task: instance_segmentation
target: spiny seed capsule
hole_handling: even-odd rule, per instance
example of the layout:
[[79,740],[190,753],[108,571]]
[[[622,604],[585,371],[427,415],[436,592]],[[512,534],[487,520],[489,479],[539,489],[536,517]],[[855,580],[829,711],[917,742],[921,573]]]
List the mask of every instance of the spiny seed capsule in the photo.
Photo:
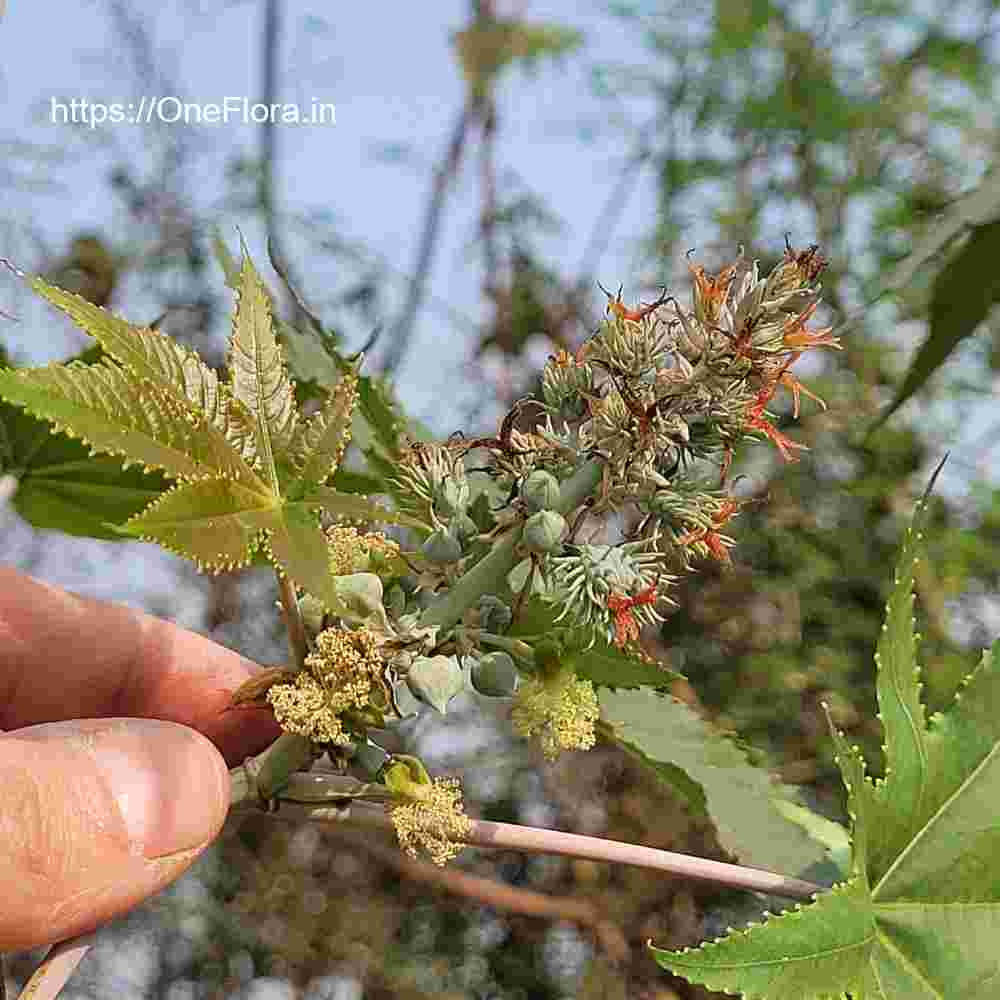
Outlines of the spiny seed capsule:
[[431,657],[418,657],[410,667],[406,680],[411,691],[420,699],[433,707],[442,714],[446,713],[448,702],[461,691],[464,685],[463,673],[456,660],[452,657],[438,655]]
[[437,529],[427,538],[422,547],[423,554],[430,562],[438,564],[447,564],[456,562],[462,558],[462,548],[460,542],[447,529]]
[[497,596],[490,594],[484,594],[480,599],[479,605],[480,625],[485,631],[495,634],[503,634],[512,623],[512,609]]
[[525,523],[522,540],[528,549],[534,552],[543,554],[554,552],[559,550],[567,530],[566,520],[557,512],[550,510],[542,510],[530,516]]
[[542,470],[536,470],[526,477],[521,487],[520,494],[528,510],[532,513],[555,507],[559,500],[560,490],[558,480],[549,472]]
[[464,512],[468,504],[470,492],[467,482],[458,480],[453,477],[449,477],[440,482],[434,492],[434,507],[446,517]]
[[471,670],[471,679],[473,686],[478,693],[490,697],[512,697],[517,689],[518,675],[514,662],[510,655],[501,651],[488,653],[476,661]]
[[479,534],[479,528],[473,519],[465,513],[458,513],[451,521],[449,527],[450,532],[457,538],[461,545],[466,545]]

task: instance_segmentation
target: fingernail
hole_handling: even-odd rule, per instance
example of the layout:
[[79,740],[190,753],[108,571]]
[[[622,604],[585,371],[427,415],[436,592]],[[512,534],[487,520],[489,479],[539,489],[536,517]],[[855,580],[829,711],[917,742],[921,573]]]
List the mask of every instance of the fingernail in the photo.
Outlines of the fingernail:
[[87,747],[116,801],[134,850],[151,859],[203,847],[219,832],[226,816],[229,800],[229,777],[223,758],[208,740],[195,731],[179,724],[156,720],[120,719],[106,720],[89,735]]

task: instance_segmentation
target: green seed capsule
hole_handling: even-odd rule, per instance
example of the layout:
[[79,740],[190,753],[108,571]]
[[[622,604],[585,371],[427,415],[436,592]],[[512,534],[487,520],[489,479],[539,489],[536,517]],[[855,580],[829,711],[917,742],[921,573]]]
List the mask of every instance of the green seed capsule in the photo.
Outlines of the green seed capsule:
[[551,474],[543,470],[536,470],[526,477],[522,484],[520,492],[521,498],[530,512],[536,512],[547,509],[554,508],[558,502],[560,494],[560,488],[558,480]]
[[485,631],[495,634],[502,634],[510,627],[512,620],[512,611],[510,607],[495,595],[485,594],[480,599],[479,605],[480,625]]
[[479,528],[473,519],[465,513],[459,513],[451,521],[449,527],[449,532],[455,536],[463,547],[479,534]]
[[566,520],[557,512],[550,510],[542,510],[530,516],[525,523],[522,540],[529,550],[542,554],[558,551],[567,530]]
[[453,477],[449,477],[439,484],[434,493],[434,506],[445,517],[450,517],[456,514],[464,513],[469,501],[470,490],[467,482],[457,480]]
[[462,558],[462,547],[457,538],[445,529],[436,529],[423,544],[422,549],[423,554],[430,562],[438,564],[448,564],[456,562]]
[[511,656],[503,651],[488,653],[476,661],[471,670],[472,685],[479,694],[491,697],[512,697],[517,689],[518,677],[517,669]]
[[418,657],[409,669],[406,680],[411,691],[420,699],[433,707],[442,714],[446,713],[448,703],[456,695],[461,692],[464,686],[464,679],[462,671],[454,657],[439,655],[431,657]]

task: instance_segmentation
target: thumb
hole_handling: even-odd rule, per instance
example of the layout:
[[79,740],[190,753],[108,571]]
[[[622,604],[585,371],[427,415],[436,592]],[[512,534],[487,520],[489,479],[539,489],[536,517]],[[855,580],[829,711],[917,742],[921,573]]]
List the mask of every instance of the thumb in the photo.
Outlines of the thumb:
[[222,828],[230,802],[229,775],[223,758],[204,736],[180,724],[146,719],[100,719],[41,724],[0,735],[0,937],[0,952],[23,950],[84,933],[137,904],[181,875]]

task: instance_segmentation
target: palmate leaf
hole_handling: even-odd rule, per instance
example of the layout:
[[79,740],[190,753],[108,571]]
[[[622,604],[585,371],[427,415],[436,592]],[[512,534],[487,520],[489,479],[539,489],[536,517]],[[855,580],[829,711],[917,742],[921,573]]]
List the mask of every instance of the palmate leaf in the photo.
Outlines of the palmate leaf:
[[281,501],[266,489],[256,490],[232,480],[219,478],[180,485],[166,492],[145,510],[128,521],[122,531],[144,541],[155,542],[169,551],[195,561],[201,569],[211,571],[231,570],[248,564],[262,531],[277,527]]
[[203,434],[213,439],[214,450],[223,450],[225,441],[236,448],[241,462],[247,466],[240,473],[246,475],[256,460],[251,416],[232,398],[213,371],[193,352],[166,335],[150,329],[137,327],[79,296],[50,285],[40,278],[31,276],[27,281],[35,291],[63,312],[81,329],[94,338],[103,349],[138,380],[147,381],[194,416],[208,421]]
[[599,695],[602,721],[609,727],[616,741],[661,779],[673,786],[696,812],[706,812],[715,822],[720,845],[744,863],[798,874],[822,858],[822,849],[796,824],[789,821],[774,808],[771,799],[779,793],[765,770],[752,766],[737,745],[711,727],[687,705],[669,696],[647,691],[602,691]]
[[[1000,995],[1000,826],[997,807],[1000,794],[1000,643],[987,653],[963,685],[950,708],[926,722],[919,704],[919,678],[914,659],[911,607],[912,576],[924,500],[903,549],[879,647],[878,698],[885,732],[886,778],[876,783],[866,777],[860,752],[834,731],[837,758],[847,789],[852,825],[851,877],[845,885],[822,895],[813,905],[692,951],[655,953],[659,963],[693,981],[752,998],[807,1000],[849,994],[855,1000],[986,1000]],[[852,901],[846,910],[838,908],[837,897]]]
[[75,362],[68,365],[55,364],[36,369],[0,371],[0,392],[7,400],[24,407],[31,414],[51,421],[55,429],[79,438],[92,447],[179,479],[197,479],[221,475],[243,480],[252,475],[224,436],[212,432],[205,417],[195,417],[168,395],[149,384],[144,385],[124,369],[107,360],[89,367]]
[[0,407],[0,438],[3,472],[15,476],[18,484],[11,502],[18,513],[35,528],[105,539],[119,539],[119,535],[105,526],[107,522],[120,523],[142,510],[167,488],[168,482],[162,474],[145,472],[137,466],[124,470],[119,459],[102,455],[92,456],[87,446],[64,435],[51,433],[47,424],[14,405],[2,403]]
[[[350,519],[412,523],[357,494],[342,493],[324,483],[334,476],[349,438],[358,380],[356,369],[347,372],[311,420],[300,422],[291,385],[273,329],[270,296],[248,257],[243,258],[230,352],[231,382],[222,382],[195,354],[154,331],[137,328],[77,297],[31,278],[32,286],[96,338],[106,355],[95,364],[51,365],[41,369],[0,371],[0,395],[122,462],[162,471],[179,483],[120,510],[127,519],[121,526],[97,515],[101,534],[142,538],[196,562],[203,570],[218,571],[247,565],[260,547],[283,575],[321,600],[332,612],[346,607],[329,569],[327,541],[318,516],[323,509]],[[5,472],[18,460],[11,446],[4,457]]]

